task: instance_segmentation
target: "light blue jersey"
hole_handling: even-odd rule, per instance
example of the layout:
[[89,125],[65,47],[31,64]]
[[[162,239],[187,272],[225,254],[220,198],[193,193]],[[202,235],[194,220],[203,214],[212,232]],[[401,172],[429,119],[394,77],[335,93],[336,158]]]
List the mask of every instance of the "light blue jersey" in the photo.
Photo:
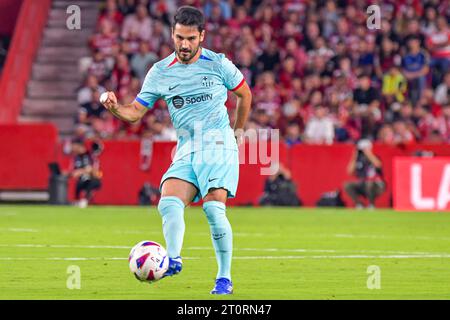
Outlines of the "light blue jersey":
[[233,130],[230,126],[228,114],[225,105],[228,90],[237,90],[245,81],[241,71],[223,54],[218,54],[210,50],[202,48],[200,58],[193,64],[182,64],[178,62],[175,52],[166,58],[158,62],[149,70],[140,93],[136,96],[136,101],[149,108],[153,106],[157,99],[162,98],[166,101],[172,121],[178,135],[177,151],[171,165],[161,179],[160,190],[165,180],[172,178],[182,179],[194,185],[199,190],[193,201],[198,201],[208,193],[211,188],[225,188],[230,198],[235,196],[238,183],[239,169],[238,149]]
[[[150,109],[158,98],[162,98],[166,101],[173,124],[178,136],[177,156],[182,156],[192,151],[208,148],[208,141],[214,133],[214,129],[221,131],[225,140],[225,147],[235,149],[237,148],[231,128],[225,103],[227,99],[227,91],[239,88],[244,82],[243,74],[239,70],[224,54],[219,54],[201,47],[201,55],[197,61],[191,64],[183,64],[178,62],[175,52],[166,58],[154,64],[147,74],[141,90],[136,99],[140,103]],[[192,139],[197,128],[204,134],[202,143],[195,144]],[[195,140],[199,138],[196,133]],[[213,137],[214,142],[218,142]]]

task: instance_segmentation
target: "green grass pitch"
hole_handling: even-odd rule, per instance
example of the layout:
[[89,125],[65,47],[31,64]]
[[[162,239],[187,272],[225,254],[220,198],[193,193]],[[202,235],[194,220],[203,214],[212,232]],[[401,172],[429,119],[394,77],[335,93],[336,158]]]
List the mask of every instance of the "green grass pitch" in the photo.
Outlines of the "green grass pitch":
[[[38,206],[4,206],[0,207],[0,299],[228,299],[450,299],[450,215],[446,213],[413,213],[388,210],[358,211],[346,209],[259,208],[228,208],[228,215],[234,231],[234,256],[232,272],[235,292],[232,296],[212,296],[208,293],[212,288],[216,272],[216,264],[207,222],[200,207],[186,208],[186,231],[183,250],[184,268],[182,274],[151,284],[138,282],[129,271],[127,259],[130,248],[140,240],[153,240],[164,244],[160,217],[155,207],[91,207],[87,208]],[[67,289],[68,267],[74,265],[80,268],[81,289]],[[369,265],[379,269],[380,288],[369,289],[367,284],[374,284]]]

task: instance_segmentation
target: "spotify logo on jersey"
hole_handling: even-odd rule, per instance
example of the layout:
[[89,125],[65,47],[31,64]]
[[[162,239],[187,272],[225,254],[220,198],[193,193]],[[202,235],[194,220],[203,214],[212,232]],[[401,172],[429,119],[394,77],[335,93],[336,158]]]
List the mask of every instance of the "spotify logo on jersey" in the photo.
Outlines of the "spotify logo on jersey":
[[172,102],[174,107],[178,109],[182,107],[184,104],[184,99],[180,96],[176,96],[172,98]]
[[172,99],[172,103],[175,108],[179,109],[185,105],[194,105],[203,102],[208,101],[213,99],[213,95],[211,94],[201,94],[199,95],[186,97],[184,98],[178,95],[173,97]]

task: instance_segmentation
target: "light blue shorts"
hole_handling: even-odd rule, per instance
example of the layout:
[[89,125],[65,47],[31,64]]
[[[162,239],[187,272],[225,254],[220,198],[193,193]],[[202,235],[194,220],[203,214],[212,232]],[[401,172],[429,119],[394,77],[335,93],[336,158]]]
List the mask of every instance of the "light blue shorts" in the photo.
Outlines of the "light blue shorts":
[[177,178],[188,182],[194,185],[198,191],[192,202],[197,202],[206,196],[211,188],[225,188],[228,192],[228,198],[234,198],[236,193],[239,176],[239,158],[237,150],[225,149],[208,149],[189,153],[182,157],[172,163],[167,171],[162,177],[160,185],[160,191],[165,180],[172,178]]

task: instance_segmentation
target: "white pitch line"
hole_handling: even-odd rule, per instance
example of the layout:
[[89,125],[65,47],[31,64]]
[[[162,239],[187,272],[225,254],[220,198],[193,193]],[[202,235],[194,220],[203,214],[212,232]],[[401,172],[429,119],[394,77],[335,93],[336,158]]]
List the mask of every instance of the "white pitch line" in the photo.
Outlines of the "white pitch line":
[[[162,233],[159,231],[154,231],[136,230],[138,231],[132,230],[128,230],[120,231],[122,230],[118,230],[113,232],[116,234],[131,234],[148,235],[155,234],[159,235]],[[233,235],[237,237],[259,237],[266,236],[266,234],[260,233],[248,233],[234,232]],[[193,232],[189,235],[196,236],[206,236],[206,237],[210,236],[210,233],[206,232]]]
[[428,255],[334,255],[326,256],[328,255],[320,256],[241,256],[243,257],[236,256],[232,259],[244,260],[267,259],[280,259],[278,260],[287,259],[399,259],[430,258],[450,258],[450,254],[443,255],[435,254]]
[[[450,253],[442,252],[418,252],[414,251],[412,252],[402,251],[380,250],[354,250],[350,249],[346,250],[345,249],[339,250],[311,249],[295,248],[291,249],[285,248],[234,248],[234,251],[244,251],[267,252],[290,252],[309,253],[307,252],[316,253],[337,253],[341,252],[350,253],[378,253],[385,254],[408,255],[449,255]],[[30,244],[0,244],[0,247],[29,248],[55,248],[94,249],[125,249],[130,250],[132,246],[114,245],[62,245]],[[189,250],[210,251],[214,250],[212,246],[210,247],[187,247],[183,250]]]
[[[385,259],[418,259],[441,258],[450,258],[450,254],[445,255],[350,255],[318,256],[236,256],[232,258],[235,260],[251,260],[274,259],[280,260],[311,259]],[[122,260],[127,260],[127,258],[121,257],[49,257],[37,258],[35,257],[0,257],[0,261],[27,261],[31,260],[60,261],[99,261]],[[197,257],[183,257],[183,259],[190,260],[198,260],[203,258]],[[215,259],[215,257],[211,256],[204,258]]]
[[34,244],[18,244],[12,245],[4,244],[0,244],[0,247],[8,247],[29,248],[67,248],[88,249],[130,249],[133,247],[131,246],[124,246],[102,245],[56,245]]
[[396,236],[374,235],[363,235],[341,234],[334,234],[334,237],[339,238],[351,238],[372,239],[402,239],[421,240],[425,240],[446,241],[450,241],[450,237],[440,237],[418,236],[410,236],[412,237],[404,236]]
[[31,232],[35,233],[40,231],[36,229],[24,228],[1,228],[0,231],[15,232]]
[[[107,261],[122,260],[128,260],[128,258],[124,257],[44,257],[40,258],[36,257],[0,257],[0,261],[27,261],[31,260],[34,261],[38,260],[55,261],[60,261],[58,260],[65,261],[102,261],[109,260]],[[184,260],[193,260],[200,259],[199,257],[183,257]]]
[[2,211],[4,212],[0,212],[0,216],[16,216],[17,214],[16,212],[8,211]]

